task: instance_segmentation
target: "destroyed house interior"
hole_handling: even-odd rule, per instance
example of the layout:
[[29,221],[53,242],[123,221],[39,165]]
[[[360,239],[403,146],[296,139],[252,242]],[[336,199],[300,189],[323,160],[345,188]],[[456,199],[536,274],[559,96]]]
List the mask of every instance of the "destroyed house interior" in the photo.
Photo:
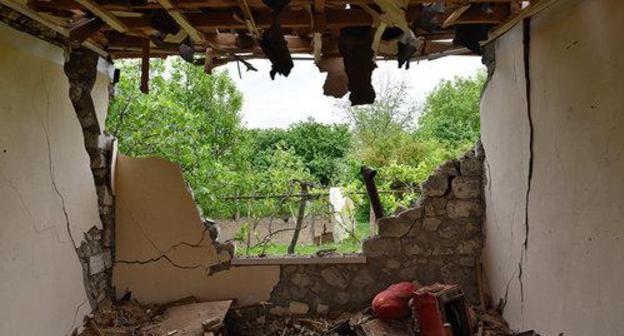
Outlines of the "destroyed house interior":
[[[457,336],[480,335],[624,336],[624,296],[619,279],[624,275],[624,201],[618,191],[624,190],[624,25],[624,2],[617,0],[0,0],[0,320],[0,336],[44,335],[101,336],[124,335],[346,335],[373,336],[390,335]],[[323,94],[346,99],[351,106],[366,106],[377,99],[372,77],[377,61],[389,61],[404,69],[422,62],[453,56],[480,58],[488,73],[480,98],[480,140],[464,154],[439,166],[420,185],[420,196],[411,207],[385,214],[374,207],[379,201],[373,172],[362,169],[377,231],[362,242],[361,253],[329,253],[310,256],[248,257],[236,255],[234,243],[221,239],[199,212],[179,165],[158,157],[134,158],[119,151],[117,138],[105,131],[105,120],[121,75],[118,64],[132,58],[140,68],[136,94],[150,94],[150,62],[175,56],[202,69],[208,77],[227,63],[237,63],[243,70],[256,71],[253,60],[264,59],[271,63],[266,84],[276,77],[286,77],[302,62],[310,62],[326,75]]]

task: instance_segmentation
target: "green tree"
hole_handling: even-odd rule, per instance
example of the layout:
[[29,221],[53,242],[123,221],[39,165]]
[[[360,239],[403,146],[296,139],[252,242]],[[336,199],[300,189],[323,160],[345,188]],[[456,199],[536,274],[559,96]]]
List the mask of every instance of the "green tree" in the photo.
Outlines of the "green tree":
[[195,196],[202,209],[209,212],[215,209],[217,195],[216,190],[226,192],[236,184],[249,185],[251,182],[241,180],[242,172],[251,170],[251,165],[245,158],[249,151],[247,147],[240,116],[242,96],[226,73],[204,74],[201,68],[193,66],[176,58],[169,61],[152,61],[150,72],[150,95],[138,94],[139,77],[137,61],[121,63],[122,77],[117,87],[116,97],[111,103],[106,126],[107,130],[118,138],[121,152],[133,156],[160,156],[181,165],[186,179],[193,188]]
[[311,118],[294,124],[285,130],[281,129],[255,130],[251,131],[257,155],[254,161],[258,167],[268,166],[267,157],[278,148],[292,148],[295,154],[302,159],[305,165],[316,181],[326,186],[336,182],[336,171],[340,161],[347,155],[351,147],[351,134],[347,125],[341,124],[328,125],[320,123]]
[[465,78],[458,77],[451,81],[447,80],[441,81],[431,94],[427,97],[420,117],[418,121],[418,129],[416,133],[419,138],[437,142],[454,153],[465,150],[467,146],[472,146],[480,136],[479,104],[481,92],[486,79],[486,74],[483,70],[473,77]]

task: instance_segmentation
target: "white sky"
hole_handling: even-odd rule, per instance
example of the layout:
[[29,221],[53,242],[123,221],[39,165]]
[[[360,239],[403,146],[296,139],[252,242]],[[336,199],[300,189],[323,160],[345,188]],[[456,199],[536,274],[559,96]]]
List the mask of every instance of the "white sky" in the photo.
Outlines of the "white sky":
[[[277,75],[273,82],[269,77],[270,63],[266,60],[251,60],[250,62],[257,68],[258,72],[246,72],[245,67],[241,64],[242,79],[239,78],[236,62],[223,66],[230,74],[244,95],[243,110],[243,121],[247,128],[285,128],[294,123],[311,117],[320,122],[327,123],[344,122],[344,117],[335,105],[339,100],[332,97],[324,96],[322,88],[326,74],[320,73],[312,61],[295,61],[295,65],[288,78]],[[396,61],[383,61],[377,62],[378,67],[373,74],[373,82],[382,78],[390,78],[394,80],[405,80],[413,94],[413,98],[421,100],[443,79],[451,79],[457,76],[471,76],[484,67],[479,57],[461,56],[450,56],[441,59],[430,61],[412,62],[409,70],[398,69]]]

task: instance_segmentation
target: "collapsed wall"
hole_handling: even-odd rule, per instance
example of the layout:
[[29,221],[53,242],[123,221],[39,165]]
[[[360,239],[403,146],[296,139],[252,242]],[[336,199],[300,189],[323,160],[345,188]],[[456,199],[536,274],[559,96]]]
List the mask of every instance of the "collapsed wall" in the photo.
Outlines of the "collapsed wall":
[[364,242],[362,256],[258,258],[231,260],[233,252],[207,236],[191,197],[187,190],[179,167],[162,159],[154,158],[135,159],[120,155],[117,162],[115,182],[116,198],[116,256],[114,270],[114,283],[119,297],[130,291],[136,299],[145,303],[162,303],[193,295],[201,300],[237,299],[239,306],[269,301],[285,310],[292,306],[310,313],[357,309],[368,304],[376,292],[395,282],[416,280],[423,284],[440,282],[461,284],[471,302],[477,301],[476,264],[482,245],[481,227],[483,210],[482,193],[483,151],[478,147],[457,160],[448,161],[433,173],[423,185],[423,194],[415,207],[379,221],[379,235]]
[[367,262],[362,264],[325,265],[321,264],[283,265],[280,270],[280,280],[271,295],[271,302],[287,307],[294,302],[306,304],[311,312],[322,310],[354,310],[369,304],[374,294],[391,284],[401,281],[417,281],[424,285],[439,282],[461,284],[468,298],[472,303],[478,300],[475,266],[482,247],[481,227],[483,210],[482,193],[482,174],[483,152],[478,145],[476,150],[471,150],[458,160],[448,161],[434,172],[422,186],[423,194],[415,207],[406,210],[395,216],[378,219],[379,235],[364,241],[363,252]]

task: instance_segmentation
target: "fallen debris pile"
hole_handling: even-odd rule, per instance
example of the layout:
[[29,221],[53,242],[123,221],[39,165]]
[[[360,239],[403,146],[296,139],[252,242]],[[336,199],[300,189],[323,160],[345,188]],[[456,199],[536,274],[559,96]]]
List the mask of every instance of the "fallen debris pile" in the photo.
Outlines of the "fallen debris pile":
[[[246,307],[241,309],[233,309],[226,322],[230,335],[241,336],[288,336],[292,335],[303,336],[380,336],[385,335],[408,336],[416,336],[412,319],[405,319],[385,322],[375,317],[371,309],[356,313],[349,313],[331,314],[324,316],[304,316],[275,314],[275,309],[252,309]],[[266,313],[258,313],[262,311]]]
[[[452,335],[487,336],[521,336],[538,335],[531,332],[518,334],[511,331],[498,312],[465,306],[466,314],[461,322],[460,314],[463,302],[458,287],[438,284],[417,289],[413,293],[417,294],[409,303],[411,309],[401,310],[401,314],[396,314],[397,305],[408,304],[403,301],[394,302],[397,292],[401,298],[408,289],[412,290],[420,285],[406,286],[410,283],[401,283],[390,287],[379,295],[373,305],[358,312],[328,312],[324,314],[310,315],[294,306],[286,308],[268,303],[230,308],[233,301],[199,302],[191,297],[164,305],[142,305],[128,298],[115,303],[108,300],[101,303],[93,313],[86,318],[84,330],[74,336],[283,336],[448,336]],[[470,328],[459,330],[456,326],[470,324]],[[418,294],[431,300],[418,302]],[[443,327],[430,328],[437,323]],[[378,309],[374,310],[375,302]]]
[[153,305],[144,306],[133,300],[124,300],[115,304],[108,300],[101,303],[93,314],[87,317],[85,323],[85,329],[78,335],[83,336],[210,336],[224,335],[225,329],[224,320],[232,302],[231,300],[199,303],[192,297],[161,306]]

